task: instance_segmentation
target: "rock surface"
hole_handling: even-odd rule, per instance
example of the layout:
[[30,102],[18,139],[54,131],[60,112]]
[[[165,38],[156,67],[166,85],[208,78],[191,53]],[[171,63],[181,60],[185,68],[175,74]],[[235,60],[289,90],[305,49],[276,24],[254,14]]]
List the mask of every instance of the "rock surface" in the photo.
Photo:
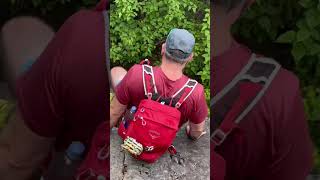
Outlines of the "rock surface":
[[[208,133],[198,141],[192,141],[188,139],[185,134],[185,129],[183,126],[179,132],[178,131],[177,137],[173,143],[177,149],[185,159],[184,165],[181,165],[172,160],[171,159],[168,153],[164,154],[157,162],[153,164],[149,164],[142,162],[136,160],[127,153],[121,150],[120,146],[122,142],[120,137],[117,134],[117,129],[114,128],[111,133],[111,146],[110,150],[111,156],[110,161],[111,169],[110,173],[111,177],[110,180],[149,180],[153,179],[162,180],[186,180],[190,179],[203,180],[209,180],[210,172],[210,150],[209,133]],[[207,120],[207,132],[209,132],[209,123]]]

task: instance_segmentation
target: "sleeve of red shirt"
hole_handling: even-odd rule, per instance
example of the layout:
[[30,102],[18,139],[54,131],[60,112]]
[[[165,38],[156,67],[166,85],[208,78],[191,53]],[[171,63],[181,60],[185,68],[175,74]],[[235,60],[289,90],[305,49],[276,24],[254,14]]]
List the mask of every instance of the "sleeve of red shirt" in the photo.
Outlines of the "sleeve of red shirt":
[[124,105],[128,105],[129,104],[131,99],[130,100],[129,91],[129,83],[127,82],[132,82],[131,79],[136,73],[137,72],[137,68],[139,68],[139,65],[133,65],[135,66],[131,67],[125,76],[122,80],[117,86],[116,88],[116,92],[115,94],[119,102]]
[[284,108],[286,112],[282,112],[281,120],[278,119],[278,122],[283,122],[278,124],[279,127],[274,137],[272,161],[266,175],[263,179],[268,180],[302,180],[306,179],[312,168],[313,162],[312,164],[313,147],[308,128],[307,121],[305,116],[303,102],[300,93],[298,80],[296,78],[295,83],[295,87],[296,91],[293,97],[290,97],[291,101],[285,104],[292,107]]
[[18,107],[27,125],[32,131],[41,136],[48,137],[56,137],[61,129],[64,122],[63,117],[63,113],[64,105],[63,101],[64,97],[64,82],[63,78],[65,69],[62,62],[68,48],[71,37],[72,39],[73,24],[77,21],[79,21],[78,13],[68,19],[59,30],[36,62],[35,62],[30,70],[18,79],[16,92],[18,100]]
[[198,124],[204,121],[208,115],[208,107],[206,103],[206,101],[204,89],[202,85],[198,85],[199,90],[196,91],[197,93],[196,97],[194,101],[194,106],[191,112],[190,121],[191,122],[195,124]]

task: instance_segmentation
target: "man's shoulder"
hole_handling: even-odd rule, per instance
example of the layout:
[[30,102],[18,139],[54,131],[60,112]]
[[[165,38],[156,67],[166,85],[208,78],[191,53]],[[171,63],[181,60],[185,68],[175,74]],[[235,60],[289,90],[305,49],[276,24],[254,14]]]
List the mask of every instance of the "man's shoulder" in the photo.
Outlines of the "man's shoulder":
[[[194,89],[191,95],[190,95],[192,100],[196,101],[202,98],[200,97],[203,96],[205,93],[205,89],[203,85],[199,82],[197,80],[197,84]],[[187,79],[193,79],[191,78],[190,78],[186,76]]]
[[274,79],[271,85],[270,89],[276,93],[273,93],[279,95],[277,96],[286,97],[291,97],[295,95],[299,91],[300,85],[298,77],[292,72],[291,72],[284,68],[280,68],[279,72],[278,73]]
[[[128,74],[136,77],[142,77],[142,69],[142,65],[138,64],[135,64],[131,67],[130,68],[128,71]],[[141,76],[138,75],[140,75],[141,73]]]
[[96,11],[92,10],[80,10],[69,17],[63,24],[60,28],[58,32],[58,34],[63,34],[68,37],[68,41],[73,40],[73,41],[77,41],[79,39],[92,39],[96,36],[100,36],[103,35],[104,30],[103,28],[104,24],[104,20],[101,12]]
[[[86,9],[84,10],[80,10],[69,17],[66,21],[66,23],[71,23],[75,26],[81,26],[86,27],[86,25],[91,24],[93,24],[98,18],[98,21],[100,16],[101,20],[103,19],[102,13],[98,11],[90,10]],[[86,28],[91,28],[89,27],[88,27]],[[101,22],[103,22],[102,20]]]

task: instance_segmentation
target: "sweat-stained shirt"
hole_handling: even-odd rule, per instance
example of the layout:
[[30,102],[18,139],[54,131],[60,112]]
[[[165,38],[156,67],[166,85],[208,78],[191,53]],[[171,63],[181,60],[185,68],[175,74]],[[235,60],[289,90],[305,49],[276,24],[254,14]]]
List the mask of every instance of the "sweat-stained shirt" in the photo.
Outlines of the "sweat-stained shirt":
[[[264,95],[247,116],[240,122],[239,126],[234,132],[230,134],[222,145],[217,148],[217,152],[226,160],[226,180],[305,180],[312,167],[312,158],[313,148],[307,125],[307,121],[305,117],[303,103],[300,92],[298,78],[285,69],[281,69]],[[222,90],[248,62],[252,54],[249,49],[239,44],[235,43],[230,49],[218,57],[214,57],[211,61],[211,95],[212,97]],[[213,119],[214,114],[211,114]]]
[[[143,82],[142,71],[142,65],[134,65],[130,69],[126,75],[116,88],[116,96],[120,103],[125,105],[134,106],[138,107],[140,101],[145,98]],[[199,82],[198,84],[192,93],[181,106],[179,109],[181,114],[180,126],[188,120],[193,123],[196,124],[203,122],[208,115],[208,107],[206,103],[204,89],[202,85]],[[156,87],[159,94],[163,97],[170,97],[183,87],[187,81],[188,77],[184,75],[177,80],[173,81],[168,78],[163,72],[160,67],[153,67],[154,74]]]
[[106,68],[105,31],[103,14],[99,11],[87,10],[82,10],[71,17],[65,22],[39,58],[27,72],[18,80],[16,93],[18,101],[18,107],[27,126],[35,133],[40,136],[47,137],[56,137],[56,150],[63,150],[73,141],[80,141],[84,143],[88,149],[92,137],[97,127],[101,122],[109,120],[109,93],[108,74]]

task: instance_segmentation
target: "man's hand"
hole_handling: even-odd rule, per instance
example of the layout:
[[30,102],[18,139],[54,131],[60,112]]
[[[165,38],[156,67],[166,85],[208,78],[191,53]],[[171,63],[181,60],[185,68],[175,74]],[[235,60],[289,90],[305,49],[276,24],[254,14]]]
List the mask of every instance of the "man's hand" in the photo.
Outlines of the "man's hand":
[[8,124],[1,133],[0,138],[0,174],[1,180],[17,180],[28,179],[37,168],[39,168],[50,151],[54,142],[54,138],[49,138],[41,137],[36,134],[29,129],[25,124],[20,114],[16,113],[15,117],[11,118]]
[[119,102],[116,96],[114,96],[110,104],[110,128],[114,127],[117,123],[121,116],[125,111],[127,107],[127,105],[124,105]]
[[206,134],[205,129],[205,121],[202,122],[198,124],[196,124],[189,122],[187,126],[186,127],[186,133],[189,138],[193,140],[197,140],[201,137]]

